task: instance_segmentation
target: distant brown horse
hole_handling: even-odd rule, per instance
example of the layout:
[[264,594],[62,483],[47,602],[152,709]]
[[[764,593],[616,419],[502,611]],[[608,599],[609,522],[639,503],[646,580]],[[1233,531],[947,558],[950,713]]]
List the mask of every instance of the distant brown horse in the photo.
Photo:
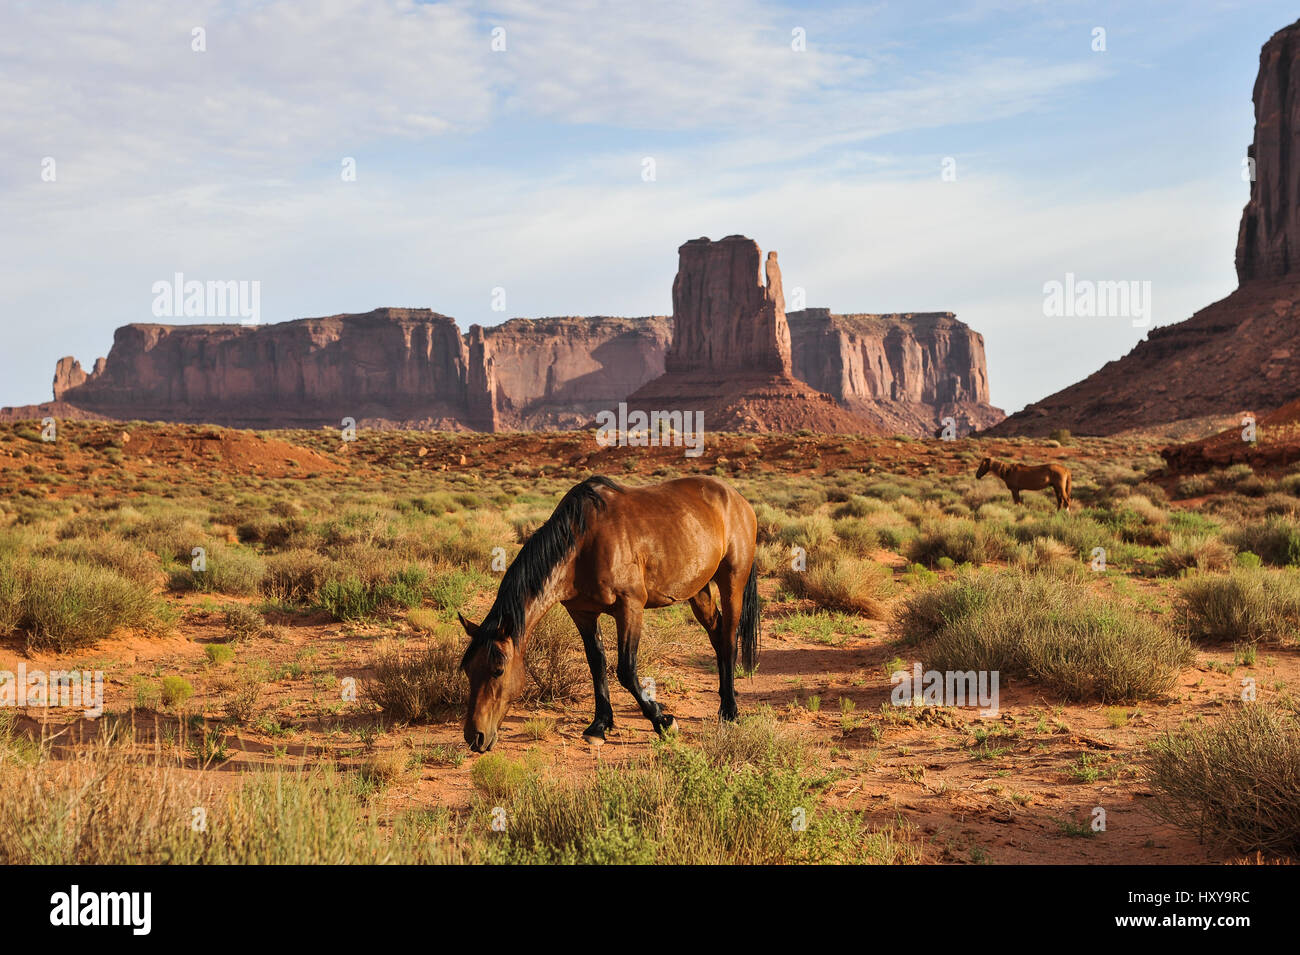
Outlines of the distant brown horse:
[[1033,466],[1003,463],[986,457],[981,460],[976,476],[978,480],[990,472],[1002,479],[1010,490],[1015,504],[1021,504],[1020,491],[1025,490],[1041,490],[1050,486],[1055,494],[1058,510],[1064,507],[1068,513],[1071,503],[1071,474],[1067,467],[1059,463]]
[[[493,747],[502,718],[525,683],[524,653],[535,625],[557,602],[563,605],[581,634],[594,685],[595,719],[582,735],[592,742],[603,742],[605,731],[614,725],[598,618],[601,613],[613,616],[617,628],[618,678],[660,735],[675,730],[675,720],[642,686],[635,666],[644,610],[687,600],[715,648],[719,677],[720,717],[733,721],[738,714],[733,681],[738,649],[744,670],[755,669],[759,639],[755,514],[750,504],[729,485],[709,477],[689,477],[640,488],[623,487],[606,478],[594,475],[568,491],[548,520],[531,536],[506,571],[492,607],[480,625],[459,617],[471,640],[461,665],[471,684],[463,736],[472,750],[483,753]],[[716,604],[708,588],[715,582],[719,598]]]

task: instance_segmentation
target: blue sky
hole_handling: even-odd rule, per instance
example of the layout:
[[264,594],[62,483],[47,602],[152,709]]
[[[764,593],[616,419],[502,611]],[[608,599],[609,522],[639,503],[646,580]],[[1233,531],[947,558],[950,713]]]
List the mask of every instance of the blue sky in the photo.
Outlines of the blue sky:
[[[1043,283],[1064,278],[1151,281],[1154,325],[1175,322],[1233,290],[1236,225],[1248,191],[1240,170],[1254,122],[1250,98],[1262,42],[1298,15],[1281,3],[833,3],[797,6],[740,0],[703,3],[417,3],[375,0],[81,3],[50,0],[6,4],[0,12],[0,284],[6,335],[0,354],[0,405],[48,401],[55,360],[72,353],[86,366],[108,351],[115,326],[154,319],[152,283],[172,277],[260,282],[263,322],[391,306],[428,306],[470,326],[518,316],[668,314],[678,245],[689,238],[743,233],[780,253],[786,288],[804,288],[808,304],[843,312],[951,310],[986,337],[993,402],[1012,412],[1123,355],[1146,333],[1123,318],[1044,317]],[[356,181],[339,176],[343,157],[356,158]],[[43,158],[54,157],[57,180],[41,181]],[[493,288],[505,289],[505,312],[491,310]],[[205,29],[206,52],[192,50],[193,28]],[[940,178],[944,157],[956,160],[956,180]],[[495,27],[505,28],[505,51],[490,49]],[[1105,29],[1106,51],[1092,50],[1094,27]],[[806,34],[806,51],[790,49],[796,27]],[[641,177],[647,156],[655,160],[654,182]]]

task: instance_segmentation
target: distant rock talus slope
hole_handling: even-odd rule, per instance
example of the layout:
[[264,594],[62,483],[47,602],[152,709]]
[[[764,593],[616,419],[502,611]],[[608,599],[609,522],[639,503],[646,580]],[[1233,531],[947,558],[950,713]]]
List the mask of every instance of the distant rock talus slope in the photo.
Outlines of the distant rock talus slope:
[[1042,436],[1062,427],[1080,435],[1105,435],[1132,428],[1156,426],[1184,419],[1250,410],[1263,414],[1300,395],[1300,347],[1294,340],[1300,317],[1300,142],[1300,26],[1299,21],[1278,32],[1263,45],[1253,96],[1256,120],[1254,142],[1248,153],[1256,168],[1239,229],[1235,260],[1240,288],[1181,323],[1155,328],[1126,357],[1110,362],[1085,380],[1032,404],[988,430],[988,434]]

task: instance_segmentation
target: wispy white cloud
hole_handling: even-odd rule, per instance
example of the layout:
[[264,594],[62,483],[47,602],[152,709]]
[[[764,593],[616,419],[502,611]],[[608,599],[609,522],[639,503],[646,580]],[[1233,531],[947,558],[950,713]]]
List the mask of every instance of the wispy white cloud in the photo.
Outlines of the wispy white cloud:
[[[150,284],[177,271],[214,278],[260,279],[265,320],[393,305],[428,305],[470,324],[516,315],[666,312],[678,243],[690,237],[743,232],[780,251],[788,285],[805,285],[811,302],[843,310],[952,309],[988,335],[996,399],[1015,407],[1044,393],[1039,378],[1013,370],[1050,364],[1057,388],[1099,365],[1097,336],[1075,329],[1081,344],[1060,357],[1062,333],[1043,326],[1040,284],[1066,270],[1179,283],[1177,269],[1230,241],[1193,186],[1168,185],[1108,202],[987,174],[940,183],[933,144],[971,125],[1036,117],[1115,72],[1105,58],[1037,58],[1027,47],[980,40],[915,56],[925,37],[898,30],[898,7],[883,4],[804,11],[760,0],[640,5],[504,0],[487,13],[466,2],[233,0],[177,5],[157,0],[92,4],[53,0],[0,8],[0,198],[7,226],[0,238],[0,282],[10,313],[0,362],[0,404],[46,398],[53,360],[71,350],[87,360],[104,353],[116,324],[149,319]],[[508,289],[506,316],[487,307],[494,285]],[[40,158],[58,161],[58,183],[40,182]],[[342,157],[358,157],[357,182],[339,180]],[[641,158],[657,159],[657,181],[641,182]],[[191,51],[192,28],[206,28],[207,53]],[[490,50],[492,27],[505,27],[507,51]],[[967,9],[978,22],[1005,13],[979,4]],[[790,50],[793,28],[807,30],[807,52]],[[1231,269],[1209,268],[1206,282],[1219,284]]]

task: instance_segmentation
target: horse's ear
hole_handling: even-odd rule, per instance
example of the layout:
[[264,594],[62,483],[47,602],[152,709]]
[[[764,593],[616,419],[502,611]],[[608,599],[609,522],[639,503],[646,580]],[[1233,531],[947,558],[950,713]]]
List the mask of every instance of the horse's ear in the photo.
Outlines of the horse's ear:
[[477,637],[479,630],[479,626],[466,619],[462,614],[458,613],[457,616],[461,625],[472,640]]

